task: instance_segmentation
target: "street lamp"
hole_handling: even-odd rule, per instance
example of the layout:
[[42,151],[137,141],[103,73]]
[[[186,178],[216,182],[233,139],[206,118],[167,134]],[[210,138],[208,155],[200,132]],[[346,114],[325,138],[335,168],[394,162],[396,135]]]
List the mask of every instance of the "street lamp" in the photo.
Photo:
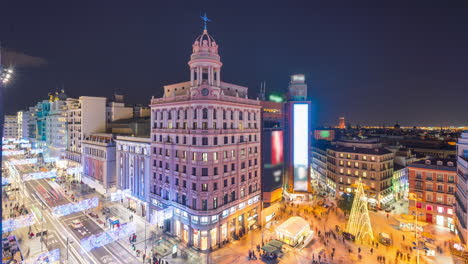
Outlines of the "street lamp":
[[417,264],[421,263],[420,262],[419,242],[418,231],[418,213],[417,201],[422,201],[422,199],[417,197],[416,193],[411,192],[410,194],[409,192],[409,198],[410,200],[414,200],[415,212],[416,216],[415,217],[415,237],[416,241],[417,259]]

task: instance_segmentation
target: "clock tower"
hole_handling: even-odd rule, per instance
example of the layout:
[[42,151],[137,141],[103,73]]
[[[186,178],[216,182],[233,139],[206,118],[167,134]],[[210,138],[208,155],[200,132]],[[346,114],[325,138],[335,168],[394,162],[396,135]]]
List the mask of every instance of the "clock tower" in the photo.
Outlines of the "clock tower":
[[195,41],[192,46],[192,53],[188,64],[190,68],[190,84],[191,90],[190,94],[192,98],[218,98],[220,94],[220,88],[221,84],[220,75],[222,64],[218,51],[218,46],[214,39],[208,33],[206,27],[203,32]]

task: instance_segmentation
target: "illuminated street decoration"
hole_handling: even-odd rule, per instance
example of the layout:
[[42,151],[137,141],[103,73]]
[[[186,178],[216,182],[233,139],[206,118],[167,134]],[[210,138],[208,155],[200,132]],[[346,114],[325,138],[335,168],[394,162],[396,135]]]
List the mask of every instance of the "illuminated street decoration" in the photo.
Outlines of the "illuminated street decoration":
[[31,149],[30,152],[32,154],[36,154],[43,153],[43,150],[41,149]]
[[94,249],[99,248],[115,241],[128,237],[136,232],[135,223],[127,223],[123,224],[118,228],[101,233],[97,235],[93,235],[81,240],[80,242],[82,249],[82,253],[88,252]]
[[31,144],[24,143],[19,145],[21,146],[19,147],[24,148],[31,148]]
[[81,166],[77,166],[79,167],[75,167],[69,168],[66,170],[67,174],[71,174],[69,175],[81,173],[83,172],[83,167]]
[[346,229],[347,232],[353,234],[355,237],[356,241],[360,241],[363,242],[367,238],[369,242],[374,240],[373,231],[371,225],[367,204],[367,198],[364,192],[363,184],[360,178],[353,187],[356,187],[356,191],[350,215]]
[[44,157],[44,162],[47,163],[55,162],[59,160],[55,157],[46,157],[45,159]]
[[114,202],[117,201],[124,199],[126,197],[131,196],[130,189],[126,189],[128,190],[119,190],[113,193],[111,193],[110,200]]
[[25,151],[23,150],[11,150],[7,151],[2,151],[2,156],[8,156],[21,155],[25,154]]
[[72,203],[55,207],[52,211],[55,216],[58,217],[64,216],[81,211],[87,210],[98,206],[99,200],[96,196],[94,198],[83,200],[79,202],[75,203]]
[[57,177],[57,172],[54,168],[54,170],[44,172],[40,172],[25,174],[23,176],[23,181],[37,180],[47,178],[53,178]]
[[2,149],[13,149],[17,146],[13,145],[4,145],[3,144]]
[[19,228],[30,226],[34,224],[35,220],[32,214],[27,214],[29,215],[24,215],[17,218],[11,219],[6,220],[2,221],[2,233],[5,233],[13,231]]
[[57,247],[57,249],[51,250],[52,251],[42,253],[32,258],[28,259],[23,262],[23,264],[34,264],[59,263],[60,261],[60,251]]
[[29,159],[13,160],[9,162],[13,165],[18,165],[33,164],[37,163],[37,158],[31,158]]

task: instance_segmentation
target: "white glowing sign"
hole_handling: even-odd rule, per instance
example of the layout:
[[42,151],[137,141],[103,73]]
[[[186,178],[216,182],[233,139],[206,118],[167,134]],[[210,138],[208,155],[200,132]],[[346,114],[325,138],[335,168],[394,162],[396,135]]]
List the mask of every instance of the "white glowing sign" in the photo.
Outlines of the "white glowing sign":
[[13,149],[17,146],[13,145],[4,145],[3,144],[2,149]]
[[57,247],[57,249],[51,250],[52,251],[42,253],[32,258],[28,259],[23,262],[23,264],[42,264],[59,263],[60,261],[60,251]]
[[67,174],[71,174],[69,175],[80,173],[84,172],[83,171],[83,167],[81,166],[77,166],[79,167],[75,167],[69,168],[66,170]]
[[40,179],[49,178],[53,178],[57,177],[57,172],[54,168],[54,170],[44,172],[40,172],[25,174],[23,176],[23,181],[37,180]]
[[303,75],[293,75],[292,77],[293,81],[305,81],[305,76]]
[[32,154],[36,154],[43,153],[43,149],[31,149],[30,152]]
[[10,232],[19,228],[30,226],[34,224],[35,220],[32,214],[27,214],[29,215],[24,215],[14,219],[10,219],[3,221],[2,222],[2,233],[5,233]]
[[63,205],[53,208],[53,214],[57,217],[65,216],[74,213],[81,211],[87,210],[98,206],[99,200],[97,197],[96,197],[89,199],[80,201],[80,202]]
[[126,197],[131,195],[130,190],[129,189],[122,191],[123,190],[119,190],[113,193],[111,193],[110,200],[113,201],[118,201],[124,199]]
[[88,252],[94,249],[99,248],[115,241],[128,237],[136,232],[135,223],[127,223],[123,224],[118,228],[101,233],[97,235],[93,235],[84,239],[80,241],[83,253]]
[[31,148],[31,144],[24,143],[19,145],[21,146],[19,147],[24,148]]
[[293,109],[293,156],[294,178],[294,190],[299,191],[307,191],[307,176],[308,172],[307,172],[309,156],[309,104],[294,104]]
[[37,158],[31,158],[29,159],[13,160],[9,162],[13,165],[18,165],[33,164],[37,163]]
[[11,150],[7,151],[2,151],[2,156],[8,156],[21,155],[25,154],[25,151],[23,150]]

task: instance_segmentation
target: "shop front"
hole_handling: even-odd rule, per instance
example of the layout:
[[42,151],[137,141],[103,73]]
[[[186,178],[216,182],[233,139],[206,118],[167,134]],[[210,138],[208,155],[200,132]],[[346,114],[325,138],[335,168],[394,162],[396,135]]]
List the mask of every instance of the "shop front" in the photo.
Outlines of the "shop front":
[[146,218],[147,210],[147,203],[135,197],[131,196],[127,196],[124,200],[124,207],[125,205],[127,209],[140,216]]

